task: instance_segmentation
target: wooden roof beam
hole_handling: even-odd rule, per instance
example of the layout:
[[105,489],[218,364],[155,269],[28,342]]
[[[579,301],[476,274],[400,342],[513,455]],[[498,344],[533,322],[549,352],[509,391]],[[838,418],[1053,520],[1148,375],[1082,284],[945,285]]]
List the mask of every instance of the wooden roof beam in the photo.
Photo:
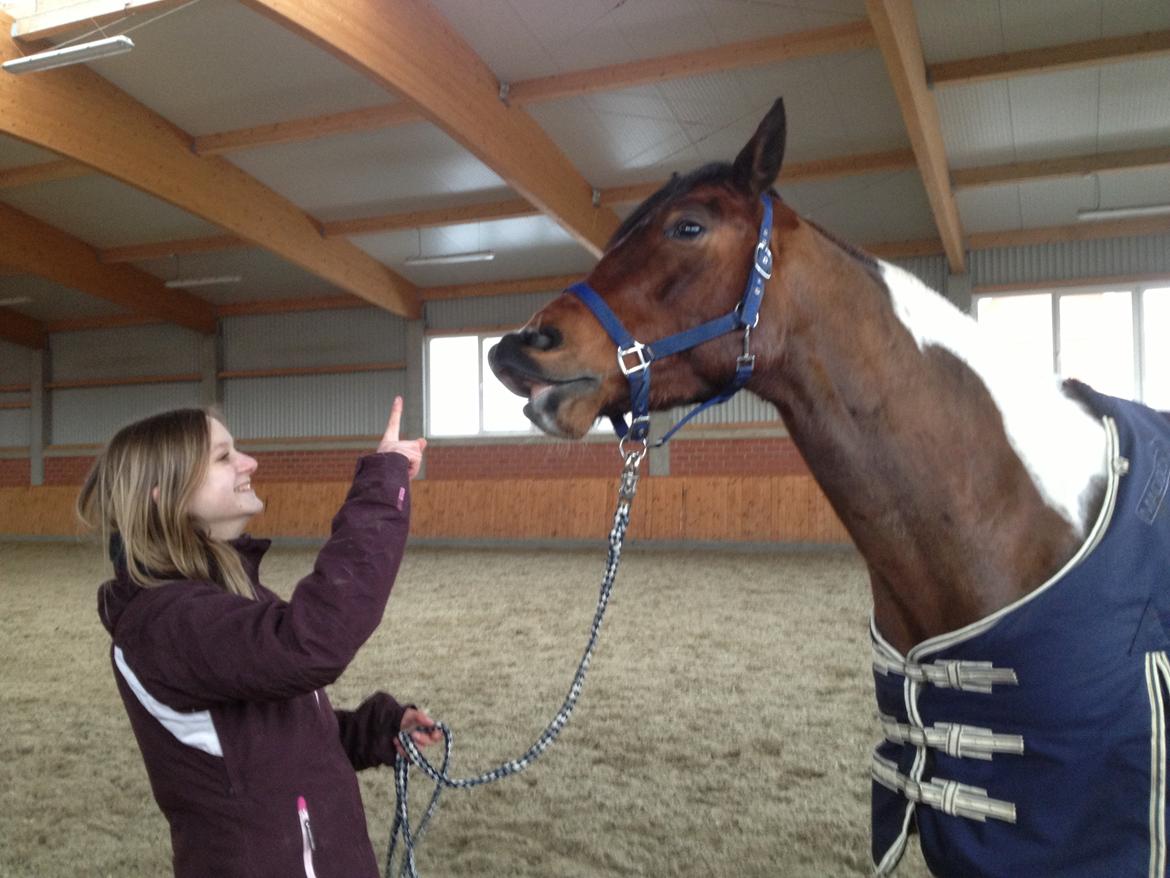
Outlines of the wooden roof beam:
[[266,15],[318,45],[384,87],[402,95],[514,189],[560,225],[593,255],[599,256],[619,221],[611,209],[592,204],[592,187],[531,116],[500,101],[500,84],[487,66],[431,5],[421,0],[351,0],[343,17],[328,4],[294,0],[244,0],[246,5]]
[[1034,74],[1050,73],[1065,70],[1141,59],[1170,53],[1170,31],[1157,31],[1019,51],[932,64],[927,67],[927,77],[931,87],[943,87]]
[[951,170],[952,184],[956,190],[968,188],[1073,176],[1083,176],[1096,173],[1156,167],[1170,164],[1170,147],[1145,148],[1053,159],[1044,159],[989,166]]
[[[316,221],[228,161],[217,157],[202,158],[190,152],[190,137],[83,65],[56,70],[50,76],[0,77],[0,132],[82,163],[181,208],[269,251],[347,291],[403,316],[418,317],[419,309],[414,286],[347,241],[323,239]],[[22,53],[6,34],[0,37],[0,58],[7,60]],[[0,28],[11,24],[11,19],[0,12]]]
[[0,307],[0,339],[24,347],[35,349],[44,349],[47,345],[47,331],[44,324],[6,307]]
[[137,314],[157,318],[206,334],[216,330],[216,317],[210,303],[184,292],[167,289],[161,280],[132,266],[109,266],[101,263],[95,250],[84,242],[56,228],[6,205],[0,204],[0,263],[110,302]]
[[866,6],[904,119],[927,195],[945,250],[951,272],[965,273],[965,257],[961,225],[951,186],[946,155],[936,105],[927,88],[924,58],[912,0],[866,0]]
[[87,0],[16,18],[11,25],[11,37],[25,43],[57,36],[69,32],[110,24],[136,13],[148,11],[159,11],[167,7],[177,6],[185,0]]
[[0,190],[47,182],[52,182],[90,175],[94,173],[91,168],[79,162],[67,159],[62,159],[18,167],[0,169]]

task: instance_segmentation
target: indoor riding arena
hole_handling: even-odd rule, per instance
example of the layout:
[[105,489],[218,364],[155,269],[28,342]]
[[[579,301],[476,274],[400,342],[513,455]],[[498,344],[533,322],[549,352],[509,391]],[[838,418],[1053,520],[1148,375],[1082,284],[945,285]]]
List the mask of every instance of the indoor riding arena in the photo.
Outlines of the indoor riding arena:
[[[1123,874],[1053,866],[1041,847],[1026,874],[987,856],[972,870],[929,848],[955,824],[974,849],[1033,818],[997,781],[931,779],[929,766],[962,762],[986,738],[986,766],[1022,761],[1036,746],[971,722],[927,728],[913,699],[931,686],[994,700],[962,679],[971,662],[918,663],[918,649],[1045,597],[1131,506],[1146,523],[1136,556],[1167,532],[1167,445],[1156,439],[1150,471],[1121,437],[1080,497],[1087,524],[1045,510],[1077,539],[1048,569],[1027,552],[995,566],[1020,511],[1018,495],[1057,508],[1044,481],[1057,464],[1033,457],[991,373],[1061,396],[1055,375],[1164,412],[1170,402],[1170,7],[1162,0],[325,0],[0,0],[0,734],[0,878],[172,875],[172,839],[124,705],[97,589],[113,575],[110,547],[81,524],[75,501],[104,445],[126,424],[169,409],[208,408],[257,466],[249,484],[264,505],[246,531],[271,541],[259,578],[285,600],[312,570],[361,458],[378,448],[395,397],[403,398],[401,438],[428,440],[409,492],[409,538],[383,619],[327,694],[342,710],[383,689],[450,728],[448,778],[473,778],[520,759],[523,769],[472,789],[446,789],[420,838],[434,783],[416,766],[408,777],[417,876],[743,876],[809,878],[940,875]],[[1170,637],[1147,651],[1139,725],[1154,791],[1140,789],[1137,841],[1138,874],[1164,876]],[[398,800],[392,766],[358,772],[378,872],[411,874],[385,860]],[[1026,488],[960,517],[923,500],[986,498],[994,453]],[[935,377],[888,380],[887,358],[906,350],[971,396],[934,396]],[[897,795],[900,855],[871,847],[871,805]],[[928,600],[905,590],[935,552],[965,560]],[[751,185],[765,212],[737,225],[727,192]],[[874,694],[892,678],[909,714],[891,719]],[[304,817],[306,875],[331,876]],[[609,416],[629,416],[641,398],[651,412],[620,442]],[[664,443],[656,444],[696,404],[723,395]],[[686,335],[727,311],[726,337]],[[667,357],[653,345],[674,332],[693,345]],[[990,357],[946,340],[959,325]],[[860,278],[880,296],[852,298],[844,278]],[[973,570],[994,570],[999,591],[984,592]],[[1130,466],[1146,491],[1129,504]],[[422,751],[437,767],[443,744]]]

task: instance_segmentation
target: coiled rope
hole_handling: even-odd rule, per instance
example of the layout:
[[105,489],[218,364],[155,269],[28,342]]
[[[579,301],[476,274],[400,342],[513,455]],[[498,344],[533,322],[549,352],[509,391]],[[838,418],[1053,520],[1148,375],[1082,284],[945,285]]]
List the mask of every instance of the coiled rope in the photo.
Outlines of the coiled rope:
[[[444,741],[444,752],[441,766],[436,769],[420,752],[409,731],[400,732],[398,739],[408,756],[397,756],[395,768],[396,809],[388,846],[384,878],[393,878],[393,859],[399,836],[403,837],[403,854],[399,874],[401,878],[418,878],[415,852],[436,809],[442,788],[467,789],[496,781],[522,771],[534,762],[554,742],[569,719],[581,692],[616,576],[624,537],[629,524],[630,507],[636,490],[639,466],[647,450],[644,442],[635,450],[626,452],[623,441],[621,448],[624,459],[613,525],[609,534],[607,563],[587,643],[568,693],[561,707],[535,743],[520,757],[479,775],[465,778],[452,778],[447,774],[453,743],[453,735],[446,723],[438,722],[434,727],[441,731]],[[408,810],[409,769],[412,763],[424,772],[435,784],[430,802],[416,831],[412,831]]]

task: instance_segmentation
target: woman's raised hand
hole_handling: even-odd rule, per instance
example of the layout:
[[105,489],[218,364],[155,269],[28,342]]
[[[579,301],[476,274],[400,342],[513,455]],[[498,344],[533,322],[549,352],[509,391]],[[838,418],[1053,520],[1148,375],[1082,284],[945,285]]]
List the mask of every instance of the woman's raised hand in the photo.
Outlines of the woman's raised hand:
[[401,440],[399,436],[401,416],[403,407],[403,401],[401,396],[396,396],[385,432],[377,449],[378,453],[397,453],[402,455],[407,459],[409,466],[409,478],[414,480],[420,469],[423,455],[427,442],[425,438],[420,438],[413,440]]

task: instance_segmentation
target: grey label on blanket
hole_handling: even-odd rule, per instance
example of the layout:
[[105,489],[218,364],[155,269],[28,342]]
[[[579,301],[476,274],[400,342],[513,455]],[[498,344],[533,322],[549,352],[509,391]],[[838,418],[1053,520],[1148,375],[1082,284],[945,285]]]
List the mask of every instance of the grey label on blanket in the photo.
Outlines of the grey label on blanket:
[[1153,468],[1150,478],[1145,487],[1137,508],[1138,517],[1151,525],[1159,513],[1165,499],[1170,481],[1170,450],[1160,441],[1152,441]]

